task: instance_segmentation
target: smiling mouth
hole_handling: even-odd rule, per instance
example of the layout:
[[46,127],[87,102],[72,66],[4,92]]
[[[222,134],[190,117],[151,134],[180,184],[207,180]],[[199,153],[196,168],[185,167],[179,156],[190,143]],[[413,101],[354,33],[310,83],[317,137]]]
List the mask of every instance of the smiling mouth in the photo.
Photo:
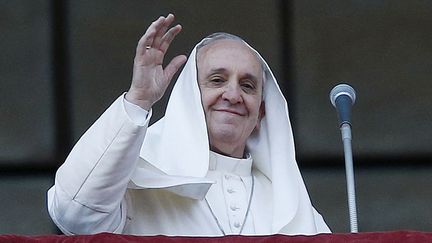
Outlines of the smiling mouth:
[[243,116],[243,114],[238,112],[234,110],[226,109],[218,109],[215,111],[224,112],[225,112],[241,116]]

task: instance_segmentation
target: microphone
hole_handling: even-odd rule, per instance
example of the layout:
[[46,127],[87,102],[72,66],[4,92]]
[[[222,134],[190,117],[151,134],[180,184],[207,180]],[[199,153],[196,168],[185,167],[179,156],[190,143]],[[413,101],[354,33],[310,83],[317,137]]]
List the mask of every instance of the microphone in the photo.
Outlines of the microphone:
[[342,126],[343,124],[347,124],[351,125],[351,109],[352,105],[354,105],[356,98],[356,93],[355,91],[350,85],[346,84],[339,84],[332,89],[330,93],[330,100],[332,104],[336,109],[338,113],[339,121],[339,125]]
[[350,85],[346,84],[339,84],[332,89],[330,93],[330,100],[333,105],[336,109],[338,113],[339,119],[339,124],[341,132],[344,149],[344,153],[346,173],[348,203],[350,222],[350,227],[351,233],[358,233],[357,211],[355,192],[354,171],[353,164],[352,148],[351,143],[352,138],[351,131],[351,107],[355,102],[356,98],[356,94],[354,89]]

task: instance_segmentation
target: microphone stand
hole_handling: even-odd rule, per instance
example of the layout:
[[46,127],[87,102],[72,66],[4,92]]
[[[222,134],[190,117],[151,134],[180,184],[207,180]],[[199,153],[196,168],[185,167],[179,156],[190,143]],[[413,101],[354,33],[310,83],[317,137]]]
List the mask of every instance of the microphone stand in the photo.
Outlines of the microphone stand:
[[352,146],[351,144],[352,136],[351,131],[351,127],[349,123],[343,123],[341,126],[341,132],[344,149],[345,164],[346,170],[347,191],[348,197],[348,205],[349,209],[350,225],[351,233],[358,233],[357,214],[356,205],[355,188],[353,166]]

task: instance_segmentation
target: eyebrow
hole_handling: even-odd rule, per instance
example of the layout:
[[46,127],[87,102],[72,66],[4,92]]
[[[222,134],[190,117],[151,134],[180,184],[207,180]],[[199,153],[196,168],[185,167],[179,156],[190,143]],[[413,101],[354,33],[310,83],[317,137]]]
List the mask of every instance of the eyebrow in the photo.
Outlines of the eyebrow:
[[244,77],[247,79],[250,79],[252,81],[256,84],[258,84],[258,77],[257,77],[254,75],[247,73],[247,75],[246,73]]
[[228,71],[224,68],[213,68],[215,69],[211,69],[208,76],[218,73],[224,73]]
[[[222,73],[226,73],[227,71],[227,69],[225,68],[213,68],[215,69],[211,69],[208,75],[209,76],[214,75],[212,74]],[[258,77],[255,76],[255,75],[248,73],[245,74],[241,77],[243,78],[252,80],[256,85],[258,82]]]

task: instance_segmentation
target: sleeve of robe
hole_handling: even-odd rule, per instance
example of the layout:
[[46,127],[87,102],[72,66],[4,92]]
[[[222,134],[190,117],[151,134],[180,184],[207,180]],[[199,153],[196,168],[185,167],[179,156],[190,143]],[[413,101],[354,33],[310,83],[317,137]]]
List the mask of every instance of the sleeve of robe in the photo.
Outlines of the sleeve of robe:
[[66,234],[92,234],[100,232],[108,232],[121,233],[126,221],[126,205],[124,197],[130,177],[134,170],[144,138],[151,114],[140,124],[133,121],[125,110],[125,101],[122,95],[112,104],[78,141],[62,166],[58,169],[55,179],[55,184],[48,192],[48,210],[51,217],[60,230]]

